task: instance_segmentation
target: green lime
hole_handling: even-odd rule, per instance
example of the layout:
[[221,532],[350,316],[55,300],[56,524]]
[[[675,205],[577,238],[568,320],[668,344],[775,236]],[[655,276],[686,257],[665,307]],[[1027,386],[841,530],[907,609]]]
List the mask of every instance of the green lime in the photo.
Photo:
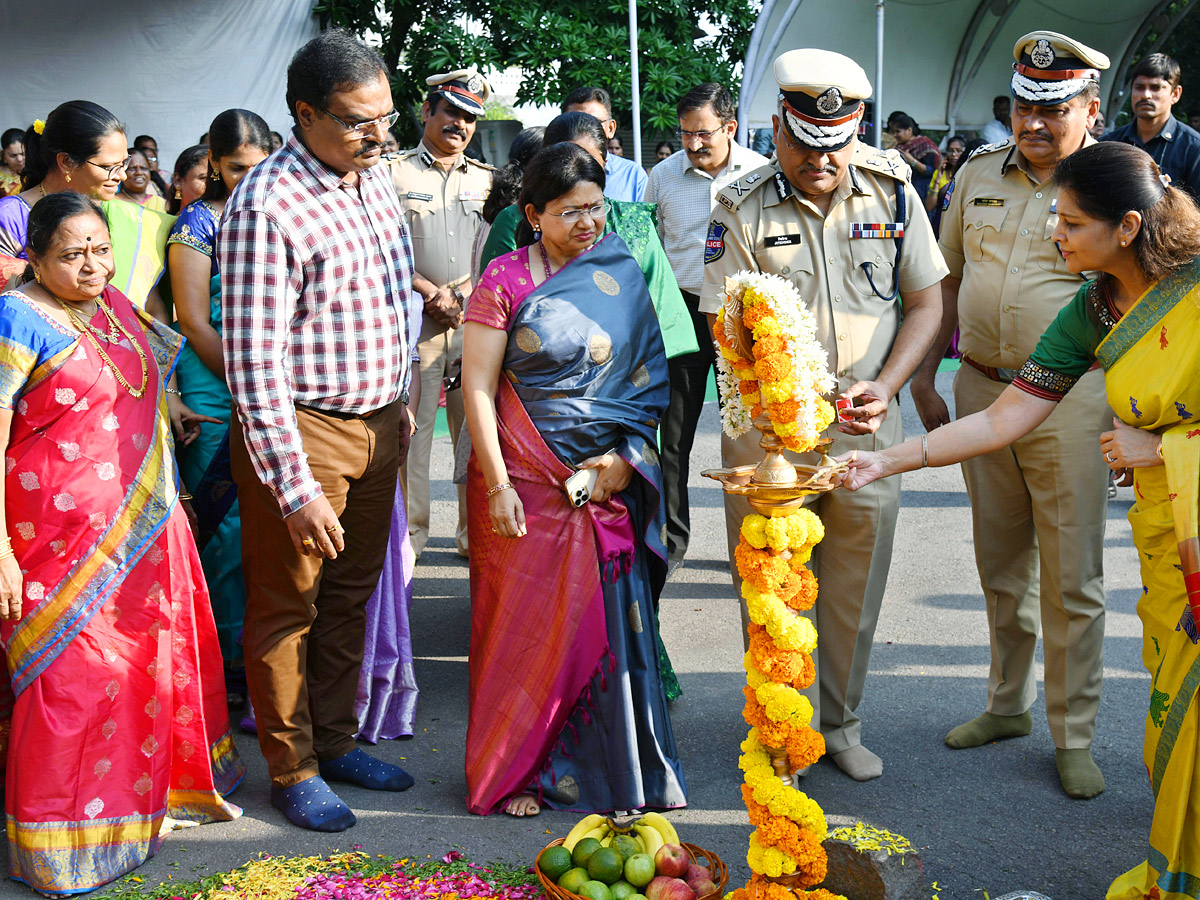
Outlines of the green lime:
[[600,841],[594,838],[583,838],[577,843],[572,852],[572,861],[576,867],[586,867],[589,859],[601,846]]
[[550,880],[557,883],[558,879],[572,867],[571,853],[560,845],[548,848],[542,852],[538,860],[538,866],[541,872]]
[[590,880],[582,885],[578,893],[589,900],[613,900],[612,895],[607,885],[597,880]]
[[626,900],[630,896],[638,893],[637,889],[628,882],[622,879],[616,882],[610,886],[610,892],[614,900]]
[[624,872],[624,861],[617,851],[609,847],[601,847],[592,854],[587,863],[587,869],[591,878],[609,885],[622,879]]
[[620,854],[623,860],[627,860],[632,856],[642,852],[642,848],[638,841],[626,834],[616,836],[610,846]]
[[586,869],[579,867],[569,869],[557,881],[557,886],[571,893],[577,894],[584,883],[590,879]]
[[643,888],[653,880],[656,874],[656,869],[654,859],[648,855],[639,853],[631,857],[625,862],[624,871],[625,880],[637,888]]

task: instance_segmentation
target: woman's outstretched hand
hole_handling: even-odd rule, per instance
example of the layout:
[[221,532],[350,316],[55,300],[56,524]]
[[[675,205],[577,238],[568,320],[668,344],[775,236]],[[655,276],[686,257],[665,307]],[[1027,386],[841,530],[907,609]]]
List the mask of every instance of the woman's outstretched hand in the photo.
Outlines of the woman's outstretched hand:
[[849,467],[841,477],[841,486],[850,490],[855,491],[886,475],[883,470],[880,454],[875,452],[865,451],[853,451],[833,458],[835,462],[844,463]]
[[633,468],[625,459],[615,452],[610,452],[600,456],[588,458],[579,464],[579,469],[594,468],[598,470],[597,480],[590,494],[590,501],[599,503],[604,502],[627,487],[632,480]]

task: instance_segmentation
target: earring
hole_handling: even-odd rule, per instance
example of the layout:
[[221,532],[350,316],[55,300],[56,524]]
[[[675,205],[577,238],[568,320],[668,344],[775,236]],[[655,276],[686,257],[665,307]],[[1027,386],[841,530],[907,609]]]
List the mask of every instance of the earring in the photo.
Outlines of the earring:
[[211,180],[215,181],[219,181],[221,177],[219,169],[214,168],[213,173],[211,176]]
[[540,241],[542,236],[542,232],[539,226],[535,226],[533,231],[534,241]]
[[176,187],[175,192],[175,200],[181,200],[182,196],[181,189],[178,187]]
[[1124,241],[1124,240],[1120,242],[1120,246],[1125,247],[1127,246],[1127,241]]
[[70,173],[66,173],[65,176],[65,180],[67,183],[71,183],[72,179]]
[[35,270],[34,271],[35,281],[39,284],[41,284],[40,273],[39,271]]

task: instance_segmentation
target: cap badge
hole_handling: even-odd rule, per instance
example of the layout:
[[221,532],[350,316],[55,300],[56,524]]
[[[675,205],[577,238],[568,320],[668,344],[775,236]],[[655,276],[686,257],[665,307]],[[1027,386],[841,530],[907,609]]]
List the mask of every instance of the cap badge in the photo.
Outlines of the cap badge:
[[483,79],[477,74],[470,77],[466,84],[467,90],[478,95],[482,90],[483,86]]
[[1031,62],[1037,67],[1041,69],[1048,69],[1054,62],[1056,58],[1054,52],[1049,43],[1046,39],[1039,39],[1036,43],[1030,55]]
[[826,90],[817,98],[816,105],[818,111],[826,115],[831,115],[840,110],[843,105],[843,99],[839,89],[835,87],[831,87]]

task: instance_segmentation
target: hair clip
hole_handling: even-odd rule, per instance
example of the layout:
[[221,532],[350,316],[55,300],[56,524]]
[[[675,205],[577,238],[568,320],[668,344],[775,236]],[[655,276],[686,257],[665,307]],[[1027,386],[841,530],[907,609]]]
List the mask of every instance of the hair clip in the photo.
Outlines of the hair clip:
[[1159,176],[1160,181],[1165,188],[1171,185],[1172,180],[1170,175],[1162,172]]

